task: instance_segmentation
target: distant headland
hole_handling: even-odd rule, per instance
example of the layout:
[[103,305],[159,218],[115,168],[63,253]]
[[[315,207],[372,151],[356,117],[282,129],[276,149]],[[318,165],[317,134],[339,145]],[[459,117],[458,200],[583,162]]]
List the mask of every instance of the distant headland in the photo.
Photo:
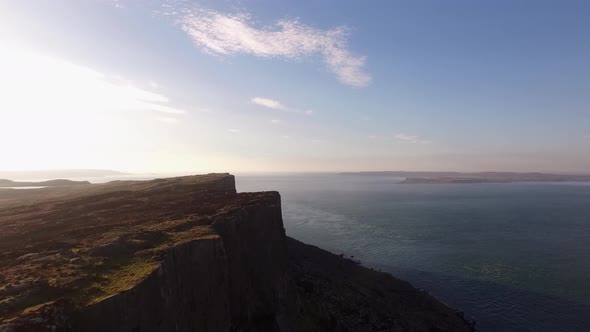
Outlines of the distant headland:
[[24,182],[14,181],[6,179],[0,179],[0,188],[11,187],[11,188],[28,187],[59,187],[81,185],[88,185],[91,183],[87,181],[75,181],[63,179],[50,180],[46,181],[36,182]]
[[451,172],[416,172],[394,171],[379,171],[377,172],[347,172],[339,174],[346,175],[379,176],[386,176],[406,178],[399,183],[406,184],[445,184],[454,183],[458,184],[473,183],[503,183],[526,182],[590,182],[590,175],[558,174],[534,173],[504,172],[477,172],[473,173]]
[[59,179],[86,178],[93,177],[122,176],[130,175],[131,174],[112,170],[94,169],[56,169],[54,170],[40,170],[18,171],[0,171],[0,179],[25,180],[36,180]]

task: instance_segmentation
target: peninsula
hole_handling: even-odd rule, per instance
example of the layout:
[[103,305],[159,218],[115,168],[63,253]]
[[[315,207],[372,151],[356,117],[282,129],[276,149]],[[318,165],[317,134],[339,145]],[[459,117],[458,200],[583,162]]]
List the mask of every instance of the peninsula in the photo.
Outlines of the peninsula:
[[0,201],[0,331],[113,331],[414,331],[470,331],[474,328],[463,316],[431,296],[388,274],[365,268],[350,260],[287,237],[283,226],[280,195],[276,192],[236,193],[234,176],[227,174],[210,174],[148,181],[123,181],[43,190],[51,195],[24,197]]

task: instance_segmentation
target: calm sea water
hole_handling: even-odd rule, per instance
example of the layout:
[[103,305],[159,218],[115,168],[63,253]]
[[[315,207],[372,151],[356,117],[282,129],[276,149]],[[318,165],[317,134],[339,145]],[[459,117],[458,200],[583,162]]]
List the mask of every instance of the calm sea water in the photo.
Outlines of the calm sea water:
[[476,320],[480,331],[590,331],[590,185],[568,183],[409,185],[398,184],[399,179],[388,177],[347,176],[346,175],[237,176],[238,191],[278,190],[282,194],[284,222],[288,235],[331,251],[353,255],[366,265],[389,272],[427,291],[449,305],[460,309]]

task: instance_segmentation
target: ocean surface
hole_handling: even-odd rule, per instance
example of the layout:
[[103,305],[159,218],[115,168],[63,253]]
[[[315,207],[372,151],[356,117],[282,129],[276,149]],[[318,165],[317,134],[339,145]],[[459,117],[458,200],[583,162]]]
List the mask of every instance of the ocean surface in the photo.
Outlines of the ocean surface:
[[278,190],[282,195],[284,224],[288,235],[302,241],[359,259],[363,265],[389,272],[428,292],[449,305],[465,312],[466,316],[476,320],[478,329],[484,331],[590,331],[590,184],[570,183],[458,184],[397,184],[402,179],[382,176],[354,176],[331,174],[293,175],[237,176],[238,191]]

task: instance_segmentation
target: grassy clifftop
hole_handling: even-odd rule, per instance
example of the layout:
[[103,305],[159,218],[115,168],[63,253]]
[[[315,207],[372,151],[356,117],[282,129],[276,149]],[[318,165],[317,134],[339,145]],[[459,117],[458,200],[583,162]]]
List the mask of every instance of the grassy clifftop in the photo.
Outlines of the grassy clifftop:
[[233,176],[225,174],[210,175],[144,182],[121,182],[72,188],[65,191],[54,191],[40,198],[23,199],[6,203],[0,211],[0,317],[7,320],[41,304],[63,298],[71,299],[74,305],[83,305],[131,288],[157,267],[161,251],[183,241],[215,236],[209,226],[214,215],[223,207],[229,206],[236,197]]

